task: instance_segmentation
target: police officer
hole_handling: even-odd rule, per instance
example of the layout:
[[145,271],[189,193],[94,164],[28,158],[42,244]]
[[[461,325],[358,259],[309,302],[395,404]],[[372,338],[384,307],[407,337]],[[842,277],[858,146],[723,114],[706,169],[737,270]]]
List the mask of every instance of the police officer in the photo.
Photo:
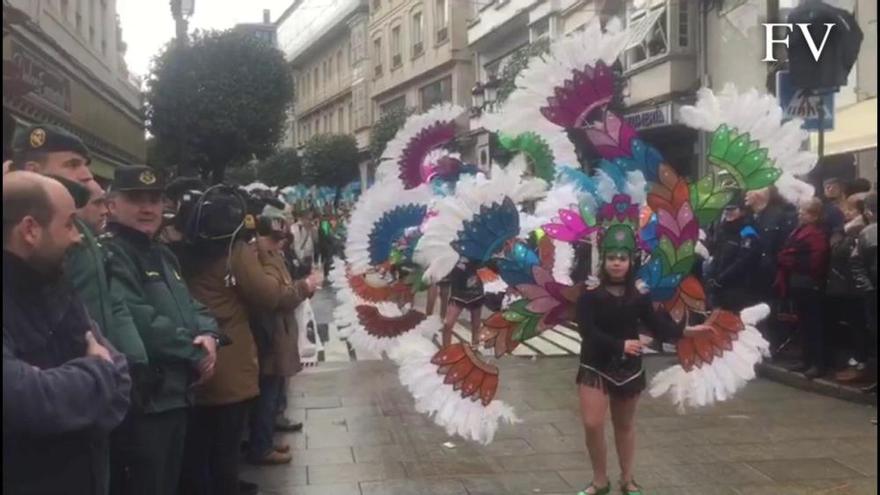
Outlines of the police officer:
[[[125,355],[131,366],[131,373],[137,377],[148,359],[126,306],[118,296],[111,292],[105,270],[105,253],[97,239],[97,235],[79,214],[74,224],[82,237],[81,242],[69,250],[65,262],[65,274],[85,304],[89,314],[115,348]],[[50,125],[35,125],[20,129],[13,137],[13,169],[31,171],[80,183],[93,190],[98,187],[88,166],[91,162],[90,152],[80,138],[62,128]]]
[[187,427],[187,408],[192,404],[191,387],[210,378],[213,374],[217,342],[217,324],[204,308],[192,298],[181,277],[178,261],[169,248],[155,240],[163,222],[163,185],[156,172],[146,166],[125,166],[116,169],[109,202],[111,217],[107,233],[101,238],[108,250],[108,270],[113,290],[119,293],[129,310],[149,360],[149,371],[136,385],[136,400],[131,414],[113,440],[124,460],[124,473],[114,472],[114,488],[125,494],[173,495],[177,491]]
[[758,243],[758,233],[747,217],[743,196],[737,192],[724,209],[721,222],[717,229],[712,245],[712,265],[711,274],[707,283],[714,305],[723,309],[737,312],[750,305],[754,298],[751,292],[751,276],[760,258],[760,251]]
[[56,181],[30,172],[13,172],[3,178],[3,445],[3,491],[14,494],[71,494],[106,495],[108,488],[108,438],[110,430],[122,421],[129,404],[131,382],[124,357],[107,344],[87,314],[82,302],[61,274],[65,251],[79,241],[80,236],[73,224],[75,202],[68,191]]

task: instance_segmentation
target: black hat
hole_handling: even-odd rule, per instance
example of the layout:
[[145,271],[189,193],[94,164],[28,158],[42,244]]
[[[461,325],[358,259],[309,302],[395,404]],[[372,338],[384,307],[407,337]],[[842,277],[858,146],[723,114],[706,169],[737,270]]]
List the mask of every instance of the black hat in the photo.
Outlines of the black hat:
[[74,152],[83,156],[87,162],[91,162],[90,151],[79,137],[60,127],[52,125],[35,125],[18,129],[12,137],[12,148],[14,154],[33,152],[42,152],[46,153],[57,152]]
[[745,201],[744,196],[739,189],[736,189],[731,192],[733,193],[731,198],[725,206],[724,209],[744,209],[746,205],[745,206]]
[[114,180],[111,187],[111,191],[115,192],[138,191],[164,191],[164,185],[160,174],[150,167],[145,165],[118,166],[114,172]]
[[199,177],[188,177],[182,176],[174,179],[165,187],[165,193],[168,198],[177,201],[188,191],[204,191],[207,189],[207,185]]
[[68,191],[71,195],[74,201],[76,210],[84,207],[89,203],[91,192],[82,184],[65,178],[60,176],[52,175],[48,175],[48,177],[61,183]]

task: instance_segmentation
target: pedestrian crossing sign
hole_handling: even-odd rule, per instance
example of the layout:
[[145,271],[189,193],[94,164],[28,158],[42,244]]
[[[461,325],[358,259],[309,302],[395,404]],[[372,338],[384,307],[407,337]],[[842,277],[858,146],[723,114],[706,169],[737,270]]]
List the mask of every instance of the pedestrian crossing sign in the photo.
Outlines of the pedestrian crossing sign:
[[789,120],[797,117],[804,121],[802,128],[811,131],[816,131],[820,129],[820,104],[824,107],[824,117],[821,123],[821,128],[826,131],[834,129],[834,92],[830,91],[821,95],[815,95],[808,90],[804,90],[793,86],[788,70],[776,72],[776,89],[778,101],[783,111],[784,119]]

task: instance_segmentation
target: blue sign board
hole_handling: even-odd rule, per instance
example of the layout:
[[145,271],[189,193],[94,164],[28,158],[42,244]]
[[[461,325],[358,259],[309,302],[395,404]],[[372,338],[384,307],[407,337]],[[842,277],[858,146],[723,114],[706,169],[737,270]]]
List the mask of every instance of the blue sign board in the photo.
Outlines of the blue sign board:
[[819,104],[824,105],[824,116],[822,127],[825,131],[834,129],[834,92],[829,92],[819,96],[814,96],[810,90],[803,90],[793,86],[789,71],[785,70],[776,72],[776,84],[777,100],[782,108],[785,119],[800,118],[804,120],[803,129],[811,131],[816,131],[820,129],[819,112]]

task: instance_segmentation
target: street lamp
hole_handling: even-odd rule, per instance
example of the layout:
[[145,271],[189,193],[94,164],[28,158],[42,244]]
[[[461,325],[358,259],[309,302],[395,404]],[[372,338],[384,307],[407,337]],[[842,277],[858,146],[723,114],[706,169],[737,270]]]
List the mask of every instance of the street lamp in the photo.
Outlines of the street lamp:
[[195,6],[195,0],[170,0],[170,4],[172,15],[176,23],[176,39],[178,43],[185,43],[187,38],[187,19],[193,15]]
[[497,92],[500,85],[500,81],[494,73],[489,75],[489,79],[484,86],[486,92],[485,99],[485,103],[488,108],[492,109],[497,101]]
[[477,81],[471,91],[472,95],[472,114],[477,117],[482,111],[485,100],[485,91],[483,86],[481,82]]

